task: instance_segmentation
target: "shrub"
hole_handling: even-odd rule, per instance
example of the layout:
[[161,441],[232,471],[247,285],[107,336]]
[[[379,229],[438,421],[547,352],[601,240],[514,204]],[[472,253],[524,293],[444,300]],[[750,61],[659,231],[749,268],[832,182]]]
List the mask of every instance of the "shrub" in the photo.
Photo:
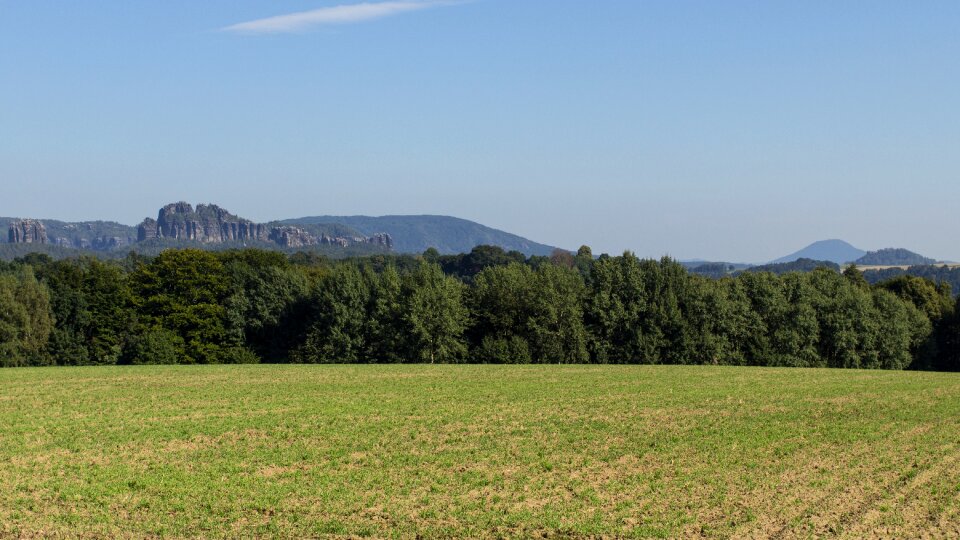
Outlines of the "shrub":
[[186,357],[184,353],[185,345],[184,340],[174,332],[161,328],[152,328],[140,335],[133,337],[130,341],[125,351],[123,363],[136,365],[169,364],[181,364]]

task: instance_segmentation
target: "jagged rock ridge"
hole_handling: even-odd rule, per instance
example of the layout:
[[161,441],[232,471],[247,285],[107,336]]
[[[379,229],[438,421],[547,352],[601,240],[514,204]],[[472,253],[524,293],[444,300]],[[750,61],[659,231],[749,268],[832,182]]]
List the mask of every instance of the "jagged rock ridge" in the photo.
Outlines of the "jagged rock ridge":
[[46,244],[48,241],[46,229],[42,222],[38,220],[27,219],[15,221],[11,223],[8,231],[8,241],[11,243],[25,243]]
[[156,220],[147,218],[137,228],[138,241],[161,238],[195,241],[205,243],[221,243],[231,241],[267,241],[268,234],[265,226],[240,218],[217,206],[200,204],[195,210],[186,201],[165,205],[160,211]]
[[110,222],[67,223],[51,220],[47,222],[54,232],[48,236],[48,228],[42,221],[33,219],[9,219],[8,239],[10,244],[45,244],[65,248],[88,249],[99,251],[112,251],[151,241],[197,242],[210,245],[230,243],[297,248],[320,246],[348,247],[362,245],[369,245],[390,250],[394,247],[390,234],[380,233],[365,236],[348,227],[319,226],[310,224],[291,225],[278,223],[262,224],[239,217],[216,205],[200,204],[195,207],[185,202],[164,205],[159,211],[157,219],[147,218],[135,228]]
[[294,248],[325,245],[347,247],[352,245],[369,244],[392,249],[393,241],[389,234],[377,233],[370,236],[332,236],[325,233],[316,234],[300,226],[259,224],[232,214],[227,210],[212,204],[200,204],[195,209],[185,201],[166,205],[160,209],[156,220],[147,218],[137,228],[138,241],[157,239],[185,240],[207,243],[242,242],[269,242],[285,248]]

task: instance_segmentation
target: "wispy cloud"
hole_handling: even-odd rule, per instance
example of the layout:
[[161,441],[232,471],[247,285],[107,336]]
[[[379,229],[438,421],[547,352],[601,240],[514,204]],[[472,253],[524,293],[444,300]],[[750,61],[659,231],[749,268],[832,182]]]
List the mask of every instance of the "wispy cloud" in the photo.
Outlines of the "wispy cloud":
[[369,3],[348,4],[295,13],[276,16],[240,23],[223,28],[222,31],[251,34],[288,33],[302,31],[315,26],[354,23],[415,11],[463,2],[452,0],[408,0],[406,1],[392,1]]

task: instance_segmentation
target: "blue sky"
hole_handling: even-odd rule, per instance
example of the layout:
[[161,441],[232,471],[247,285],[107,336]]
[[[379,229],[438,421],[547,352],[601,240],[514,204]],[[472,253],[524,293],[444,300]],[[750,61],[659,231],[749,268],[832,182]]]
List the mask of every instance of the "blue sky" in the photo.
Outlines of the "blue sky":
[[0,215],[78,220],[101,218],[135,224],[167,201],[215,202],[255,221],[320,214],[450,214],[572,249],[587,243],[599,252],[747,261],[766,261],[823,238],[843,238],[862,248],[906,247],[937,258],[960,260],[960,1],[810,1],[477,0],[464,2],[378,2],[257,0],[102,0],[95,2],[0,0]]

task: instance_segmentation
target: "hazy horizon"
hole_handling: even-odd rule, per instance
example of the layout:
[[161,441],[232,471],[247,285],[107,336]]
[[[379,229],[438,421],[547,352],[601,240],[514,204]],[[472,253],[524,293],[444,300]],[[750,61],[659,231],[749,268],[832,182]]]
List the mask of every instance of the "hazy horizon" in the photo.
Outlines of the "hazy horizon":
[[0,180],[4,188],[0,215],[76,221],[102,219],[134,225],[170,201],[212,202],[255,221],[322,215],[434,214],[461,217],[547,244],[617,254],[629,249],[641,256],[749,262],[771,261],[819,240],[838,238],[866,250],[898,246],[941,260],[960,260],[960,250],[949,234],[959,229],[960,65],[959,4],[955,2],[783,3],[635,2],[508,2],[504,0],[375,2],[258,0],[154,3],[107,0],[94,5],[0,2]]

